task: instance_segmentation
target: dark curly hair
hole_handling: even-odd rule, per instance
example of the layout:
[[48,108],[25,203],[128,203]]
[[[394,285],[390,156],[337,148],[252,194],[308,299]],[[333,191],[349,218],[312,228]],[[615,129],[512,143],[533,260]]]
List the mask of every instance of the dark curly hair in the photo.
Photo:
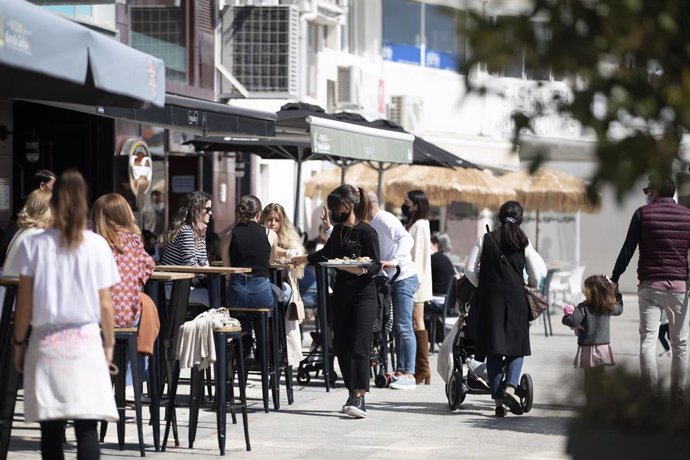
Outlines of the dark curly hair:
[[249,194],[243,196],[240,200],[236,208],[236,216],[238,224],[248,224],[256,215],[262,211],[262,204],[258,197]]
[[172,222],[171,227],[164,236],[163,241],[165,245],[175,240],[182,226],[187,225],[191,227],[194,231],[196,241],[200,241],[205,238],[205,234],[200,234],[197,228],[196,222],[200,217],[207,202],[211,200],[211,196],[205,192],[195,191],[185,195],[182,199],[176,215]]

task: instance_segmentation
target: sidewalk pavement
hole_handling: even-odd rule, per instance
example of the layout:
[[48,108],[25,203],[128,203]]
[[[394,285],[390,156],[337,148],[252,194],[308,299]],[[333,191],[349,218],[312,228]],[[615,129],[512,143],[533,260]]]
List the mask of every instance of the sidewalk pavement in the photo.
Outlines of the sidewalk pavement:
[[[378,458],[412,459],[427,458],[477,458],[556,459],[569,458],[565,452],[568,424],[583,399],[578,389],[583,374],[571,366],[576,349],[576,336],[560,322],[561,314],[553,314],[552,319],[554,335],[545,338],[541,321],[533,326],[531,332],[532,356],[526,359],[523,371],[531,374],[535,385],[533,410],[524,416],[507,415],[504,419],[494,418],[493,403],[488,395],[468,395],[459,411],[449,411],[442,378],[436,373],[436,355],[432,355],[432,384],[409,391],[373,388],[366,398],[368,418],[360,420],[352,419],[338,412],[348,396],[340,381],[336,388],[326,392],[319,379],[306,386],[296,386],[293,405],[289,406],[283,389],[280,411],[265,414],[262,409],[259,379],[250,379],[248,393],[250,404],[249,422],[252,452],[245,452],[241,420],[233,426],[228,415],[226,456],[245,459],[345,459]],[[187,411],[179,411],[181,447],[174,448],[170,442],[166,453],[155,453],[151,441],[151,429],[145,425],[146,457],[154,459],[217,458],[218,454],[214,412],[201,411],[197,437],[193,449],[187,449]],[[637,297],[629,294],[625,299],[625,311],[621,317],[612,318],[612,344],[619,363],[639,370],[638,351],[639,343]],[[39,432],[36,425],[25,425],[19,414],[13,428],[10,459],[39,459]],[[129,410],[124,451],[118,451],[115,425],[111,423],[102,451],[103,458],[138,458],[136,427]],[[660,358],[660,376],[669,374],[670,358]],[[68,442],[74,446],[74,433],[68,429]],[[74,449],[69,449],[67,458],[74,458]],[[23,410],[20,400],[17,406],[18,414]]]

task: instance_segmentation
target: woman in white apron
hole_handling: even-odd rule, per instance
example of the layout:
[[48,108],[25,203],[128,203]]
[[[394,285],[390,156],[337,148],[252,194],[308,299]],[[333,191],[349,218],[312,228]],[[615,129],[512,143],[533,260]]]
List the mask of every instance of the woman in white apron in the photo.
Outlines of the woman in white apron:
[[[87,216],[87,187],[80,172],[72,170],[63,174],[56,183],[51,200],[53,227],[41,234],[26,238],[18,248],[17,265],[20,277],[14,329],[14,352],[16,369],[24,375],[25,417],[27,422],[39,422],[41,426],[41,449],[43,458],[62,459],[64,424],[66,420],[74,420],[77,443],[78,459],[98,459],[100,455],[96,426],[98,420],[117,421],[118,417],[109,375],[114,343],[113,315],[110,288],[120,281],[118,270],[108,244],[101,236],[86,230]],[[28,334],[30,324],[32,329],[30,338]]]

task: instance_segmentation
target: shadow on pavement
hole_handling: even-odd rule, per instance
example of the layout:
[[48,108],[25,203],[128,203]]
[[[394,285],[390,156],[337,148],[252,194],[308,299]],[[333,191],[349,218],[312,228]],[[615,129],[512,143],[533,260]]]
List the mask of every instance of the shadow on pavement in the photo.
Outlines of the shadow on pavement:
[[433,402],[384,402],[379,401],[366,404],[373,410],[388,412],[397,412],[437,415],[453,415],[449,408],[447,403]]
[[471,419],[467,420],[467,424],[480,429],[521,432],[532,434],[538,434],[558,436],[566,436],[571,418],[567,417],[551,416],[536,416],[527,414],[520,416],[509,414],[504,418],[500,418],[496,417],[492,414],[484,414],[485,417],[478,419]]

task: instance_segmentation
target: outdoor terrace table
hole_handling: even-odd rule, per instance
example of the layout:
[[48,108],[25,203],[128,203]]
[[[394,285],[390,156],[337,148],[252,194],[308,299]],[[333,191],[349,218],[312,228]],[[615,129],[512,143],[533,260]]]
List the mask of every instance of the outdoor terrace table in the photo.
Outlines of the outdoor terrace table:
[[222,282],[222,277],[226,275],[251,273],[251,268],[239,267],[198,266],[168,265],[160,265],[155,267],[157,271],[180,273],[202,274],[207,275],[208,279],[209,303],[209,307],[216,309],[222,306],[223,301],[227,299],[227,292],[226,283]]
[[0,460],[6,460],[8,453],[18,385],[19,376],[14,366],[13,353],[14,349],[12,337],[13,312],[19,279],[17,275],[0,277],[0,285],[6,288],[0,318],[0,393],[1,397],[0,404]]

